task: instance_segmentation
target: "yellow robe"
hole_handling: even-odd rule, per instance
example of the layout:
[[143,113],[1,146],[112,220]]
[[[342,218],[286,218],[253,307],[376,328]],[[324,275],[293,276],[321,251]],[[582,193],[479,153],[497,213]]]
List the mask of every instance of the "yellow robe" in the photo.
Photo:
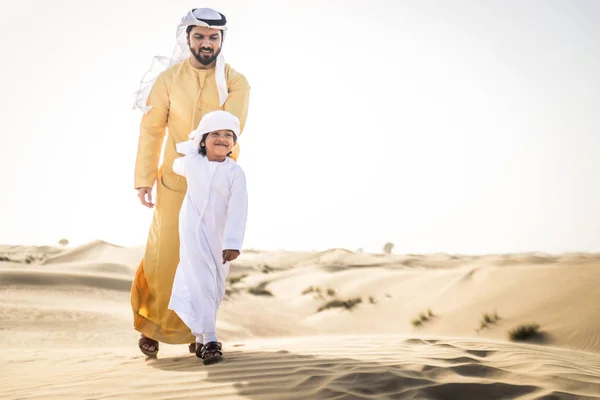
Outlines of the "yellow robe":
[[[200,120],[205,113],[220,109],[226,110],[237,116],[240,120],[242,131],[245,124],[248,110],[250,87],[245,77],[226,64],[225,71],[229,94],[222,108],[219,104],[219,97],[214,74],[214,68],[206,70],[193,68],[188,59],[164,71],[156,80],[146,102],[153,107],[142,117],[135,171],[135,188],[157,186],[154,213],[144,257],[137,270],[132,284],[131,299],[135,329],[144,335],[160,342],[173,344],[194,343],[195,339],[190,330],[173,311],[168,309],[172,285],[179,260],[178,216],[187,187],[185,179],[172,171],[173,161],[181,155],[176,152],[176,143],[186,141],[191,131],[197,128]],[[159,169],[160,155],[167,127],[168,133],[163,162]],[[232,156],[235,161],[239,153],[239,145],[235,145]]]

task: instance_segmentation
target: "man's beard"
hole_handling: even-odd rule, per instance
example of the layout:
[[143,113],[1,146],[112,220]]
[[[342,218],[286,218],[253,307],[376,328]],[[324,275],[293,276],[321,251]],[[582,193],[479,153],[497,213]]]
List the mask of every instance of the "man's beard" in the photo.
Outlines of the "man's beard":
[[220,47],[213,53],[202,53],[201,51],[202,49],[206,50],[210,50],[207,48],[201,48],[197,51],[194,49],[190,47],[190,50],[195,59],[201,64],[205,66],[209,65],[216,60],[221,51],[221,47]]

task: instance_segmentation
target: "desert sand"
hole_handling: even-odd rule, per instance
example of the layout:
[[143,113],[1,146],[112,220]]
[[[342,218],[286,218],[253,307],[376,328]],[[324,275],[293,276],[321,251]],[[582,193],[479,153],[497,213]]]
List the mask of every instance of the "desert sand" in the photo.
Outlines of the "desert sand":
[[[147,359],[137,348],[138,334],[133,329],[128,289],[144,248],[124,248],[100,241],[74,248],[0,246],[0,339],[3,349],[0,358],[0,399],[252,399],[256,400],[309,399],[523,399],[600,399],[600,254],[522,254],[472,256],[439,254],[417,255],[390,255],[359,253],[337,248],[321,252],[266,252],[247,250],[232,265],[228,290],[217,323],[219,338],[224,344],[226,363],[206,367],[183,346],[162,345],[157,359]],[[508,332],[521,325],[538,325],[537,335],[521,340],[510,339]]]

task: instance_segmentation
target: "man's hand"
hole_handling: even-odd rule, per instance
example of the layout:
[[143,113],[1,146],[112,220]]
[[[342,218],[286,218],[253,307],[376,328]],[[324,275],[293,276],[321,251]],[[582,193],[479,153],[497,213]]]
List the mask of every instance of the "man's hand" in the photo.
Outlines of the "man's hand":
[[223,264],[224,264],[228,261],[232,261],[236,259],[240,254],[241,253],[237,250],[223,250]]
[[140,187],[142,188],[138,188],[138,197],[143,205],[149,208],[153,208],[154,207],[154,203],[152,203],[152,188],[150,187]]

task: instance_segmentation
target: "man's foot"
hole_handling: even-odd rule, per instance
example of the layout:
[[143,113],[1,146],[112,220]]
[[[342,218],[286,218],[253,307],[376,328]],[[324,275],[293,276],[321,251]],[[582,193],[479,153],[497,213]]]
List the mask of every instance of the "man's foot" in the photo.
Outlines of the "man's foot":
[[224,360],[223,354],[221,350],[222,350],[222,344],[219,342],[210,342],[201,347],[200,356],[197,350],[196,355],[203,359],[203,365],[209,365],[218,363]]
[[138,342],[138,345],[141,352],[147,356],[152,357],[157,355],[159,348],[159,343],[153,339],[149,338],[142,334]]
[[[189,352],[192,354],[194,354],[198,352],[199,351],[201,351],[203,344],[194,342],[189,345]],[[200,350],[197,349],[200,348]]]

